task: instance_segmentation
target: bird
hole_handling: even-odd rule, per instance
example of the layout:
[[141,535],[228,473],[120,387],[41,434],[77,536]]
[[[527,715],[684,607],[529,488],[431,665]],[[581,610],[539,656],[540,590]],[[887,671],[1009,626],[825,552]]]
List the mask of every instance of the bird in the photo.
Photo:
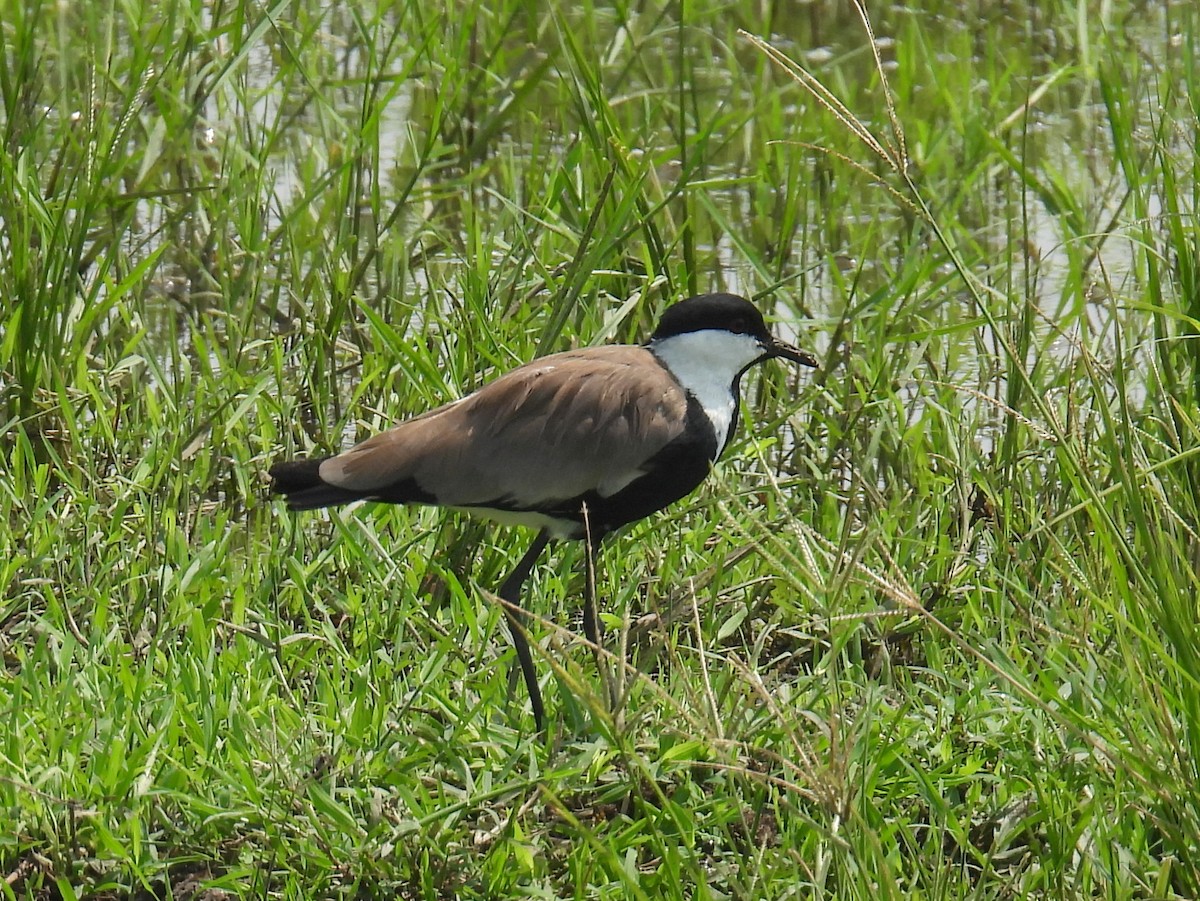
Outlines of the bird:
[[[687,496],[703,482],[738,426],[741,378],[750,368],[771,358],[816,368],[817,357],[772,335],[755,304],[732,293],[710,293],[687,298],[666,307],[646,345],[603,345],[550,354],[512,369],[472,393],[404,421],[336,455],[278,462],[269,468],[272,489],[295,512],[364,501],[451,508],[503,524],[533,527],[537,537],[498,589],[539,732],[545,727],[544,705],[527,639],[520,592],[550,539],[588,541],[587,562],[606,536]],[[594,649],[601,643],[590,570],[582,625]]]

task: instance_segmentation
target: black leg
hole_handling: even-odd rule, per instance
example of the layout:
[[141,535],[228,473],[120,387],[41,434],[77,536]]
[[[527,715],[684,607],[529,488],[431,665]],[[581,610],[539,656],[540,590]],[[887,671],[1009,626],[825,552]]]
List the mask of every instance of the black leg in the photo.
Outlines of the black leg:
[[585,635],[592,644],[598,647],[602,636],[602,628],[599,621],[595,595],[596,581],[595,561],[603,534],[593,531],[590,519],[588,505],[584,502],[581,509],[584,530],[585,554],[585,592],[583,616],[583,624]]
[[583,617],[584,634],[591,644],[598,672],[605,687],[610,711],[616,709],[617,693],[612,674],[604,658],[602,642],[604,630],[603,625],[599,618],[596,595],[596,559],[599,554],[603,533],[592,529],[586,502],[582,509],[585,544],[585,591]]
[[513,643],[528,691],[537,729],[542,732],[544,725],[544,708],[531,652],[524,630],[524,614],[520,602],[521,590],[537,559],[549,541],[549,533],[542,529],[515,568],[501,585],[498,594],[504,603],[504,612],[509,625]]
[[596,557],[599,552],[599,542],[588,539],[585,545],[585,592],[583,616],[584,634],[593,645],[600,646],[603,635],[603,626],[599,619],[596,598]]

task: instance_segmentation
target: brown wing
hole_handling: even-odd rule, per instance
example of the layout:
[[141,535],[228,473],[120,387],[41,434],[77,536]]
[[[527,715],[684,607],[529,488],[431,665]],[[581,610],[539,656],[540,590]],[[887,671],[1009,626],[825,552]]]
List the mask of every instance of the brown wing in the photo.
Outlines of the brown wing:
[[320,477],[329,484],[355,491],[373,492],[410,479],[443,506],[472,506],[506,501],[517,508],[532,508],[577,497],[594,489],[602,496],[611,496],[643,473],[639,467],[684,431],[687,408],[687,396],[663,366],[644,347],[610,346],[562,353],[541,358],[508,373],[469,396],[394,427],[321,464]]

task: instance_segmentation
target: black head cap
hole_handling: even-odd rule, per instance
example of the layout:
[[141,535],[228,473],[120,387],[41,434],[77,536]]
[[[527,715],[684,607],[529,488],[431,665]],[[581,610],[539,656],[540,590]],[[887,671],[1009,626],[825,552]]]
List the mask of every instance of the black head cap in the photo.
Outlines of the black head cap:
[[659,340],[681,334],[709,329],[729,331],[738,334],[748,334],[765,341],[771,338],[761,313],[751,302],[737,295],[726,293],[716,293],[691,297],[669,307],[662,316],[651,340]]
[[651,338],[652,342],[691,332],[706,330],[721,330],[755,337],[763,347],[763,358],[778,357],[811,366],[818,366],[817,359],[810,354],[775,338],[768,329],[761,313],[750,301],[737,295],[726,293],[715,293],[690,297],[671,306],[664,312]]

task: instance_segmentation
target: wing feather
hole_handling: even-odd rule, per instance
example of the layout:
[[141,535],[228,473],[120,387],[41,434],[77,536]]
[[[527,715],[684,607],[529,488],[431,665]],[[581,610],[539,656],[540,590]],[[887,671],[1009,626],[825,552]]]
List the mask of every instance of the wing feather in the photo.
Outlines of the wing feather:
[[470,507],[501,503],[520,509],[542,507],[596,490],[604,497],[615,493],[643,473],[639,467],[684,431],[688,401],[685,392],[647,349],[633,346],[610,346],[550,355],[517,368],[465,398],[398,425],[321,464],[320,477],[334,486],[367,493],[410,480],[442,505]]

